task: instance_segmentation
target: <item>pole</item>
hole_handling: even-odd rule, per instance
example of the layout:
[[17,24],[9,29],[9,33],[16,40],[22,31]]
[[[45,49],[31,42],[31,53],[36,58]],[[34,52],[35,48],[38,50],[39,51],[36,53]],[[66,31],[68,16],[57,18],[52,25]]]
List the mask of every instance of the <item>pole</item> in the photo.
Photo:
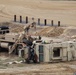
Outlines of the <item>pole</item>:
[[14,22],[16,22],[16,15],[14,15]]
[[38,25],[40,25],[40,18],[38,18]]
[[52,27],[54,25],[53,21],[52,19],[51,23]]
[[22,16],[20,16],[20,23],[22,23]]
[[47,20],[45,18],[44,23],[45,27],[47,24]]
[[58,21],[58,28],[60,25],[60,21]]
[[28,23],[28,17],[26,15],[26,23]]

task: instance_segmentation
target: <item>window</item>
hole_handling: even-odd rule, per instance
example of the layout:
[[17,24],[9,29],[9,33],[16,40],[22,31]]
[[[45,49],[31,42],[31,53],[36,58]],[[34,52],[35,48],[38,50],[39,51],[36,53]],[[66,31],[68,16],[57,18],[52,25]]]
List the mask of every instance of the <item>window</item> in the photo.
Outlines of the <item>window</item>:
[[43,52],[44,54],[43,49],[43,45],[39,45],[39,61],[42,62],[43,62],[44,58],[44,55]]
[[60,57],[60,48],[54,48],[53,51],[53,57]]

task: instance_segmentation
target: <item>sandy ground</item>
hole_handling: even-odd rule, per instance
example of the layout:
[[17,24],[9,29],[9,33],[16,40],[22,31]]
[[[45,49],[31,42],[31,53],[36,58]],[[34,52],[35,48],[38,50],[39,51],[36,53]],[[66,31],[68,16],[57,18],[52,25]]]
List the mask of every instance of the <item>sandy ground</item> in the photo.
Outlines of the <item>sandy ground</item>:
[[[0,22],[6,22],[13,21],[13,15],[16,14],[18,16],[17,19],[19,22],[19,16],[21,15],[23,16],[23,20],[25,21],[25,17],[28,16],[31,18],[34,17],[35,19],[39,18],[43,19],[42,20],[46,18],[47,20],[48,18],[49,24],[51,20],[54,20],[54,24],[57,24],[57,21],[61,21],[61,25],[69,25],[67,26],[71,25],[74,26],[72,25],[76,26],[76,2],[74,1],[49,1],[45,0],[47,1],[37,0],[39,1],[35,0],[0,0]],[[76,71],[76,61],[70,62],[58,63],[42,64],[18,64],[10,65],[1,63],[2,61],[0,57],[0,75],[73,75]],[[61,37],[68,35],[70,34],[68,33],[72,33],[69,35],[75,34],[76,36],[76,29],[73,29],[71,32],[70,28],[64,32],[67,33],[60,36],[63,36]],[[15,28],[20,29],[16,27],[18,26],[12,26],[12,28]],[[1,57],[4,58],[5,61],[6,57],[5,57]],[[20,27],[22,27],[21,25]]]
[[35,64],[31,63],[33,64],[20,63],[16,64],[17,63],[9,64],[7,63],[11,62],[18,61],[18,62],[22,60],[24,60],[18,57],[10,55],[12,56],[8,56],[8,54],[5,54],[5,56],[3,55],[4,53],[1,54],[0,52],[0,75],[72,75],[76,74],[76,61],[62,62],[47,63],[42,63],[38,64],[40,63]]
[[18,17],[17,16],[17,20],[19,19],[19,15],[22,15],[23,16],[23,20],[25,20],[25,17],[28,16],[31,18],[32,17],[36,18],[36,19],[38,18],[45,19],[45,18],[49,20],[49,21],[54,20],[54,24],[57,24],[57,21],[61,21],[61,24],[64,25],[76,25],[76,1],[49,1],[45,0],[47,1],[37,0],[0,0],[0,19],[1,23],[3,21],[11,21],[13,20],[13,16],[15,13]]

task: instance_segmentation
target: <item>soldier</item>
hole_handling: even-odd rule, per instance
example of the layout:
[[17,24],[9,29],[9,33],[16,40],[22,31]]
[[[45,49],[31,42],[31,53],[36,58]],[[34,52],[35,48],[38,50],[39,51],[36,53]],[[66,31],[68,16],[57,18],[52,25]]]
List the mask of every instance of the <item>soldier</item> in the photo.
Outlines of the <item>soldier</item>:
[[23,30],[28,34],[30,27],[31,26],[28,26]]

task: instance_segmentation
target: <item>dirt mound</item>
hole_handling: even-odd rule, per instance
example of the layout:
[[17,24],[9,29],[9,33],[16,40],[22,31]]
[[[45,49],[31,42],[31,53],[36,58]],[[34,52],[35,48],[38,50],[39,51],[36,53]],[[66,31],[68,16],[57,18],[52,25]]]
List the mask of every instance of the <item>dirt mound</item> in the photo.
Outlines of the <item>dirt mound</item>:
[[63,37],[76,39],[76,27],[72,27],[70,28],[66,28],[63,33],[60,37]]
[[54,37],[59,36],[63,33],[64,29],[60,27],[48,27],[41,30],[41,31],[36,33],[35,35],[38,35],[50,37]]
[[66,29],[64,33],[64,35],[71,36],[76,35],[76,29],[71,29],[73,28],[69,29]]

